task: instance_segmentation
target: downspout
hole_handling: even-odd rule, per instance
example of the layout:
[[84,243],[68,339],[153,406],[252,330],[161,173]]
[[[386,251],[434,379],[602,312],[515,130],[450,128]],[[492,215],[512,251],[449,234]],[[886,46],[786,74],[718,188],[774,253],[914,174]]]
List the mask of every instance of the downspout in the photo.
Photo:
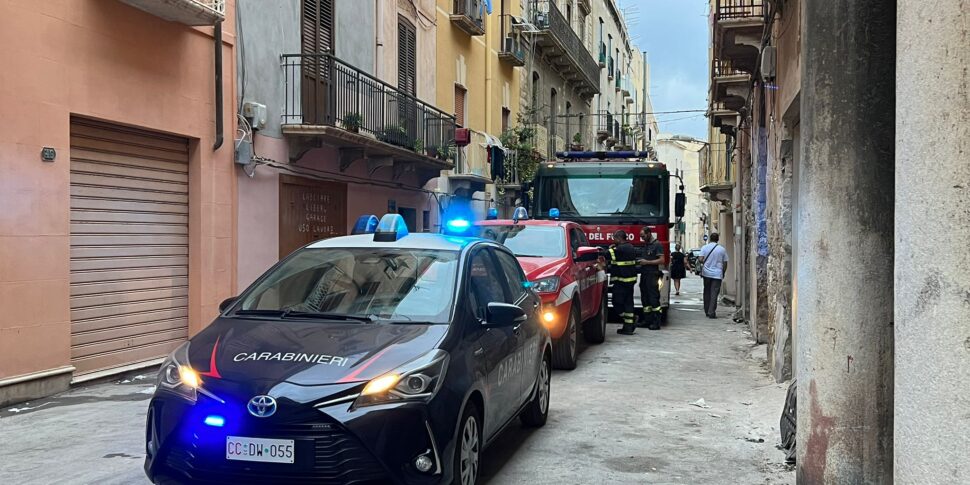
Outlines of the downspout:
[[215,104],[215,128],[216,134],[213,151],[217,150],[222,146],[224,139],[223,89],[223,79],[222,75],[223,71],[222,26],[222,21],[217,21],[214,27],[214,56]]
[[374,0],[375,12],[375,37],[376,41],[374,63],[374,74],[377,79],[383,79],[382,74],[381,64],[383,49],[384,48],[382,35],[383,31],[382,18],[381,0]]
[[646,144],[650,128],[647,124],[646,113],[647,89],[647,55],[646,51],[642,51],[642,63],[641,67],[642,73],[642,88],[641,111],[641,122],[645,133],[641,133],[641,150],[646,152]]

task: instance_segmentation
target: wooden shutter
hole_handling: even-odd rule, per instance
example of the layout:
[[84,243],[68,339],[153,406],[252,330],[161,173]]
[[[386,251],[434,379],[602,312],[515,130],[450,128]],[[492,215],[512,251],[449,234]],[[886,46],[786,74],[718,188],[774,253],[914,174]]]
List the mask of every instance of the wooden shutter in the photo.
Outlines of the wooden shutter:
[[304,56],[301,61],[303,77],[301,87],[303,122],[307,124],[320,124],[333,123],[330,115],[330,74],[332,63],[328,58],[318,55],[333,51],[334,47],[334,0],[302,0],[301,31],[301,52]]
[[188,242],[189,238],[188,141],[184,138],[72,117],[70,128],[70,227],[71,361],[79,375],[162,357],[186,340],[188,327]]
[[398,46],[399,50],[398,69],[398,86],[401,91],[412,96],[416,94],[416,30],[414,25],[407,19],[403,17],[399,17],[399,41]]
[[334,0],[302,0],[302,54],[309,54],[331,52],[334,48]]
[[455,87],[455,116],[457,125],[465,127],[465,113],[466,93],[466,89],[457,85]]

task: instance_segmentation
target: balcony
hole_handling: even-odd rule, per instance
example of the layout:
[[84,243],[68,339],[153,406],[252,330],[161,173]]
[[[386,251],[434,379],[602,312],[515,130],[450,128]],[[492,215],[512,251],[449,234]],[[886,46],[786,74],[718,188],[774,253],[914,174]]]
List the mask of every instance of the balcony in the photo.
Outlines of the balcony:
[[[486,149],[488,141],[485,135],[472,129],[469,145],[458,149],[458,155],[454,170],[448,177],[451,182],[462,182],[465,187],[475,191],[485,190],[485,185],[493,183],[491,176],[491,170]],[[453,186],[449,188],[453,192],[456,187]]]
[[615,89],[618,93],[622,91],[623,78],[622,73],[620,75],[619,71],[615,77],[614,84]]
[[534,0],[532,7],[532,22],[539,31],[534,34],[536,45],[543,50],[543,55],[558,72],[570,83],[575,85],[580,95],[588,97],[599,93],[598,74],[598,65],[581,40],[559,10],[554,1],[546,0]]
[[613,128],[614,122],[612,114],[606,111],[601,111],[596,115],[597,139],[600,143],[609,138],[613,135]]
[[713,102],[710,107],[707,114],[712,127],[719,128],[721,133],[728,134],[733,134],[738,125],[738,119],[739,115],[737,111],[727,109],[722,102]]
[[621,92],[626,98],[626,102],[629,103],[635,101],[633,95],[636,91],[632,84],[632,79],[628,76],[623,78],[621,86]]
[[591,4],[591,0],[578,0],[577,4],[578,4],[579,8],[584,11],[586,15],[589,15],[592,11]]
[[607,68],[607,56],[606,43],[600,42],[598,62],[600,68]]
[[405,171],[451,169],[456,125],[454,117],[340,60],[330,53],[318,54],[281,55],[284,79],[283,133],[290,139],[292,159],[298,159],[308,150],[326,144],[340,149],[340,169],[345,170],[357,160],[366,160],[371,172],[385,166],[393,166],[395,178]]
[[483,0],[453,0],[453,7],[450,19],[454,25],[472,36],[479,36],[485,34],[485,6]]
[[614,70],[615,67],[614,62],[614,58],[611,56],[608,57],[607,65],[608,79],[610,80],[614,79],[615,75]]
[[715,56],[733,62],[735,67],[748,73],[752,73],[757,66],[758,57],[760,53],[760,46],[769,9],[767,0],[716,0],[714,15],[714,32]]
[[504,13],[501,17],[501,34],[502,44],[498,56],[501,61],[506,62],[514,66],[525,66],[525,50],[519,30],[517,19],[511,15]]
[[120,0],[124,3],[166,20],[180,23],[190,26],[202,26],[213,25],[218,22],[225,20],[225,12],[226,4],[225,0]]
[[712,100],[716,103],[721,103],[724,109],[736,112],[746,104],[750,92],[751,76],[744,71],[735,67],[731,61],[715,58],[712,61]]

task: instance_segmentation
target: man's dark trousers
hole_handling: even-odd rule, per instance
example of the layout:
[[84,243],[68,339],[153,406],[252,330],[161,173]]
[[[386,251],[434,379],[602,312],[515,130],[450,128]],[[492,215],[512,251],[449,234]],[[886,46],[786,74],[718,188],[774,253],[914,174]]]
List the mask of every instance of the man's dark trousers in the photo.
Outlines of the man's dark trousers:
[[716,316],[717,301],[722,283],[722,279],[703,277],[704,287],[703,300],[704,304],[704,308],[706,315],[712,318]]
[[660,302],[660,295],[659,280],[662,276],[662,273],[645,273],[640,278],[640,287],[643,316],[643,326],[653,329],[660,328],[662,308]]
[[633,282],[617,282],[613,283],[612,292],[612,303],[620,317],[625,328],[632,327],[635,322],[635,315],[634,286]]

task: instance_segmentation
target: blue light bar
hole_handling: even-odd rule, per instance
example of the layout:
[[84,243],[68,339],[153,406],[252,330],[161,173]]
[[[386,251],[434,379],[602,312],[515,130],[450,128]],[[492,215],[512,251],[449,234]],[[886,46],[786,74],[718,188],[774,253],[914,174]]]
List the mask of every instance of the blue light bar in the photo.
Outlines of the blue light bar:
[[550,208],[548,212],[549,217],[553,218],[554,219],[559,219],[560,215],[560,210],[557,208]]
[[367,234],[374,233],[379,223],[378,218],[374,215],[363,215],[358,218],[351,233],[355,235],[360,234]]
[[518,207],[514,210],[512,218],[515,223],[521,220],[525,220],[529,219],[528,213],[525,207]]
[[209,415],[204,419],[204,423],[209,426],[216,427],[223,427],[225,423],[224,417],[216,415]]
[[466,229],[470,226],[470,222],[464,219],[455,219],[449,220],[446,224],[449,229],[454,230],[462,230]]
[[493,207],[494,208],[489,208],[488,211],[486,219],[491,220],[497,219],[498,217],[498,209]]
[[567,151],[565,152],[557,152],[555,157],[563,159],[618,159],[641,158],[647,158],[650,154],[645,151]]
[[400,214],[385,214],[380,220],[373,237],[375,242],[391,242],[399,240],[408,234],[408,229],[406,223]]

